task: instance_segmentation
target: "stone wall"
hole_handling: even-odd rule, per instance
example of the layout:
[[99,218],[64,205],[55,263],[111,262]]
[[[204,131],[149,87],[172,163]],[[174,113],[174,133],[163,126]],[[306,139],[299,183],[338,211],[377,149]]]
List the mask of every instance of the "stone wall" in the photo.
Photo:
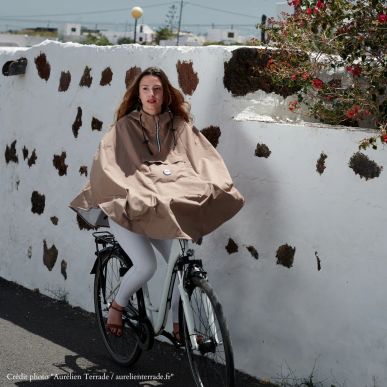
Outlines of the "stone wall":
[[[88,310],[93,310],[92,295],[93,278],[89,273],[94,260],[94,246],[91,234],[67,206],[87,181],[93,155],[102,136],[113,122],[114,112],[128,84],[138,72],[153,64],[162,67],[191,103],[196,126],[206,134],[224,158],[236,185],[246,199],[246,205],[235,217],[205,238],[195,253],[204,259],[210,278],[224,306],[232,336],[237,368],[261,378],[284,378],[292,372],[298,377],[308,377],[314,368],[315,380],[324,380],[326,385],[369,386],[387,384],[386,320],[387,308],[384,289],[387,272],[385,227],[387,223],[386,178],[387,153],[385,149],[357,153],[358,142],[370,133],[362,129],[336,128],[305,122],[287,110],[290,90],[273,90],[265,79],[254,79],[235,54],[236,47],[146,47],[137,45],[101,47],[54,43],[48,41],[28,49],[14,48],[0,49],[0,65],[24,56],[28,61],[26,75],[0,76],[0,146],[4,156],[0,164],[0,194],[2,199],[0,232],[2,251],[0,258],[0,276]],[[162,279],[165,265],[160,258],[158,272],[151,283],[152,294]],[[258,55],[256,49],[252,53],[244,52],[249,61]]]

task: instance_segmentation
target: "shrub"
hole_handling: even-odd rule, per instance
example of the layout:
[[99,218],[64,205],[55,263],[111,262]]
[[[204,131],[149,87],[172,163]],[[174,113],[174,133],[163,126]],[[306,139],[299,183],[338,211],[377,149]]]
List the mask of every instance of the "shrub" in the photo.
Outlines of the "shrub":
[[[381,131],[376,135],[361,142],[360,147],[365,149],[369,146],[375,148],[378,141],[387,143],[387,100],[386,96],[387,58],[387,8],[383,0],[288,0],[294,10],[294,14],[285,14],[279,19],[269,18],[266,25],[259,26],[267,33],[269,45],[278,49],[279,53],[268,64],[274,82],[292,88],[299,89],[295,99],[290,102],[289,109],[295,112],[303,104],[311,116],[324,123],[335,125],[364,126]],[[302,54],[307,54],[306,60]]]

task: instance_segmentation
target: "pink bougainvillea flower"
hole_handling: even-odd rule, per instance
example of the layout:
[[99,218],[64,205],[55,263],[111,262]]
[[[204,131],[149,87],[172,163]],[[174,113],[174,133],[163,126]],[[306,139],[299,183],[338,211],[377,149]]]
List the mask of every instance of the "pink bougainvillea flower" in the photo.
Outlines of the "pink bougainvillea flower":
[[379,14],[378,17],[378,21],[381,23],[386,23],[387,21],[387,14]]
[[361,107],[358,105],[354,105],[345,113],[348,118],[352,118],[358,115],[358,114],[361,110]]
[[297,78],[297,74],[292,74],[291,77],[292,80],[296,80]]
[[322,0],[318,0],[316,6],[318,9],[323,9],[325,5],[323,1]]
[[271,58],[270,58],[267,63],[266,66],[269,68],[273,66],[274,66],[274,60]]
[[360,75],[362,71],[361,67],[357,65],[353,67],[353,71],[352,72],[353,76],[360,76]]
[[381,138],[383,142],[387,143],[387,134],[383,135],[382,134]]
[[322,88],[324,84],[325,83],[321,80],[317,78],[316,78],[312,80],[312,84],[315,89],[317,89],[317,90]]
[[310,76],[308,72],[303,72],[301,76],[303,80],[307,80],[309,77]]
[[348,66],[346,67],[346,71],[356,77],[356,76],[360,76],[361,72],[362,72],[362,68],[358,65],[353,65],[355,66]]
[[311,16],[312,12],[311,8],[307,8],[306,12],[309,16],[310,14]]
[[292,112],[298,108],[299,106],[298,100],[294,100],[290,102],[288,107],[291,112],[292,110]]
[[317,14],[319,10],[316,6],[313,10],[313,13],[316,14]]
[[301,4],[301,0],[292,0],[290,3],[290,5],[293,5],[295,7],[299,6]]

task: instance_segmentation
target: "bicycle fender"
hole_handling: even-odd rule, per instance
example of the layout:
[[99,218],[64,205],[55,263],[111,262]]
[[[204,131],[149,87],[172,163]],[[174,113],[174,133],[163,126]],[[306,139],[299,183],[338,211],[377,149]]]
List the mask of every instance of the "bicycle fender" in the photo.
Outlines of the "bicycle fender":
[[94,275],[96,272],[98,263],[99,257],[97,257],[94,262],[94,263],[90,272],[90,274]]
[[112,251],[112,247],[109,246],[109,247],[104,248],[100,250],[99,251],[97,256],[92,267],[90,274],[94,275],[96,272],[98,264],[98,262],[100,258],[101,254],[102,254],[107,251]]

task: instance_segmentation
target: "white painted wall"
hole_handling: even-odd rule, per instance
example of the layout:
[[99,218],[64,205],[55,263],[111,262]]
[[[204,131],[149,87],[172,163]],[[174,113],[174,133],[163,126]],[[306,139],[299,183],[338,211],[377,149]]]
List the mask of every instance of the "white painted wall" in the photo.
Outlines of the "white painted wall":
[[[192,61],[199,78],[199,86],[190,99],[197,127],[219,126],[222,132],[218,149],[223,156],[238,187],[246,199],[246,205],[239,214],[204,239],[202,246],[197,248],[197,255],[203,257],[211,280],[224,305],[233,340],[237,368],[262,378],[286,377],[290,370],[298,377],[308,377],[315,365],[314,375],[328,386],[332,384],[356,387],[387,385],[387,319],[386,282],[387,276],[386,199],[387,178],[385,169],[378,178],[364,181],[348,167],[349,158],[357,151],[358,141],[367,135],[366,131],[323,127],[312,124],[267,122],[273,119],[289,119],[284,98],[259,92],[235,99],[223,86],[224,62],[230,59],[233,47],[146,47],[142,46],[100,47],[46,42],[29,49],[0,49],[0,65],[24,55],[29,61],[25,76],[0,77],[0,148],[3,152],[15,139],[19,162],[6,164],[3,155],[0,162],[0,194],[2,199],[0,233],[2,252],[0,256],[0,276],[52,296],[66,294],[70,303],[92,311],[92,278],[89,274],[94,258],[94,247],[90,232],[79,230],[73,212],[66,207],[87,180],[79,174],[79,165],[90,165],[99,140],[112,121],[114,111],[124,92],[125,71],[132,67],[162,66],[174,84],[178,85],[176,67],[177,61]],[[276,263],[276,250],[285,243],[296,247],[294,266],[289,269]],[[43,239],[50,246],[54,243],[59,252],[58,260],[50,273],[43,263]],[[51,66],[51,76],[47,82],[38,76],[33,60],[43,51]],[[31,193],[35,190],[46,195],[45,212],[41,215],[31,213]],[[52,164],[53,154],[67,153],[68,175],[60,177]],[[67,92],[57,92],[61,71],[69,71],[73,79]],[[383,148],[365,153],[386,169],[387,153]],[[78,85],[86,65],[92,68],[93,84],[89,89]],[[110,86],[99,86],[101,72],[108,66],[113,70],[113,80]],[[84,110],[78,138],[73,137],[72,127],[79,105]],[[257,142],[266,144],[272,152],[268,159],[253,156]],[[31,152],[36,149],[37,163],[29,167],[21,154],[24,146]],[[316,162],[322,151],[327,155],[325,172],[320,176],[316,171]],[[239,252],[229,255],[224,249],[230,237],[239,245]],[[92,116],[104,122],[103,132],[91,131]],[[153,290],[161,280],[164,267],[160,260],[160,270],[151,284]],[[259,260],[254,259],[245,248],[254,245],[259,253]],[[67,280],[59,273],[62,259],[67,262]],[[315,251],[321,260],[321,271],[317,270]],[[60,218],[57,227],[50,220],[51,215]]]

